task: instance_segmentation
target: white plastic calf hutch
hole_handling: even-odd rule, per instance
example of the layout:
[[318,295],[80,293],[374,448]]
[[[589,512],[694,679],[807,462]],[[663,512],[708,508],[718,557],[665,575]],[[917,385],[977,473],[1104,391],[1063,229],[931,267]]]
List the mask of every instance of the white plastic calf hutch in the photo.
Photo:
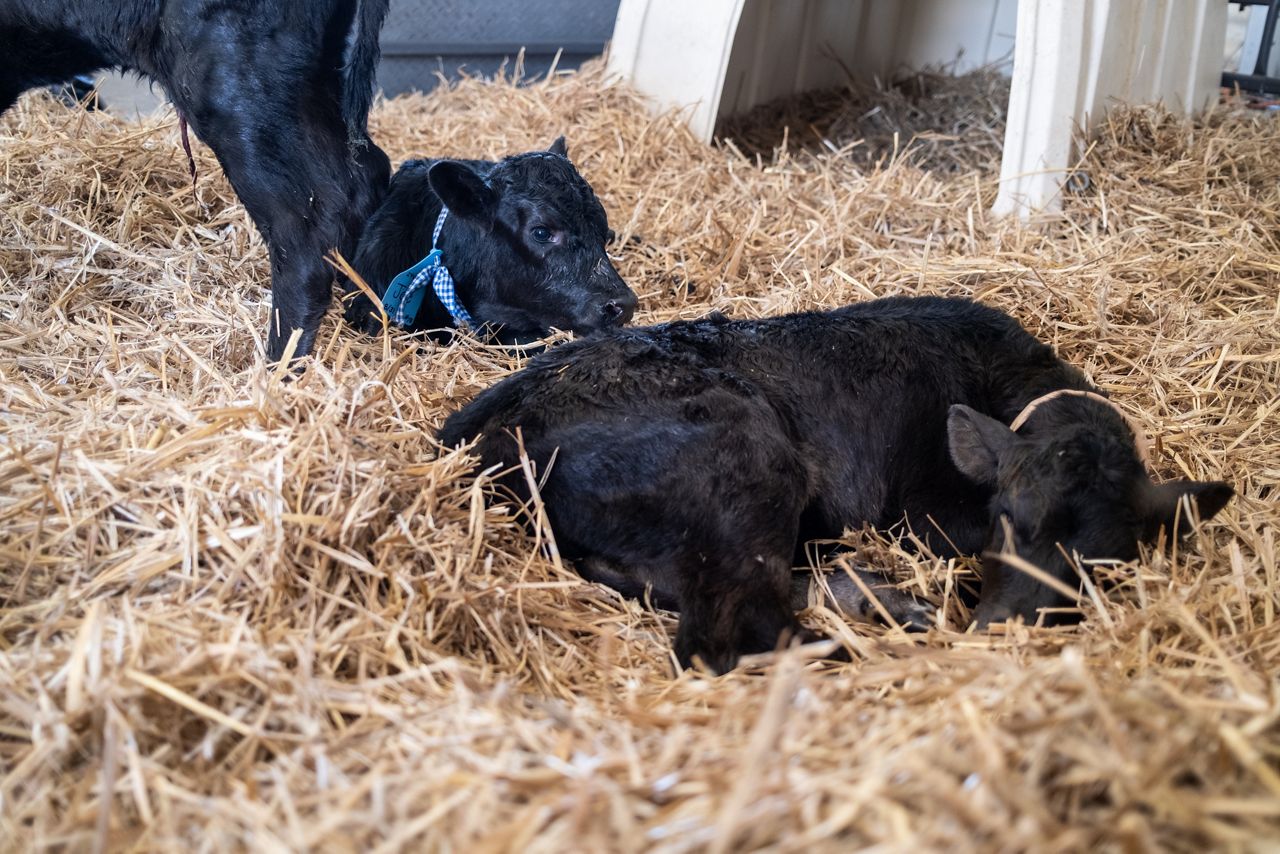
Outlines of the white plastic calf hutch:
[[1138,103],[1159,101],[1182,112],[1197,112],[1216,99],[1222,68],[1228,3],[1223,0],[621,0],[608,64],[663,108],[685,107],[690,128],[708,142],[719,120],[778,97],[845,83],[850,75],[864,79],[928,65],[953,65],[957,73],[1014,58],[996,213],[1022,215],[1060,208],[1060,187],[1071,166],[1074,128],[1090,126],[1112,100]]

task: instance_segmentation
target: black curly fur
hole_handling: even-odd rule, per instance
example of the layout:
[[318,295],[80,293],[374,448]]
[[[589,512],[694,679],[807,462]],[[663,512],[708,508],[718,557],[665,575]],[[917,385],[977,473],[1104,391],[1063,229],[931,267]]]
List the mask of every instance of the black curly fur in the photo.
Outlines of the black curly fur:
[[1030,401],[1054,389],[1091,389],[1081,374],[999,311],[961,299],[892,297],[842,308],[752,321],[705,320],[623,330],[564,344],[532,360],[525,369],[484,392],[445,422],[438,439],[447,447],[475,439],[481,469],[515,472],[503,481],[512,494],[528,499],[516,435],[545,483],[541,492],[559,549],[587,575],[635,595],[645,591],[682,611],[675,652],[686,664],[695,654],[722,671],[742,654],[772,649],[781,637],[799,635],[789,596],[790,566],[804,541],[833,538],[863,525],[900,530],[905,521],[932,551],[947,556],[987,553],[976,620],[981,624],[1017,615],[1035,621],[1039,609],[1066,604],[1054,589],[1009,566],[997,556],[1006,547],[1074,589],[1078,579],[1067,556],[1133,558],[1139,541],[1172,524],[1181,497],[1189,496],[1207,519],[1233,494],[1227,484],[1184,482],[1153,485],[1139,460],[1128,424],[1109,404],[1092,399],[1065,396],[1039,407],[1016,435],[1007,426]]
[[[495,331],[501,341],[524,341],[544,337],[553,327],[582,333],[625,323],[635,310],[636,297],[618,275],[605,249],[611,237],[605,211],[592,188],[563,153],[537,151],[509,156],[499,161],[424,159],[406,161],[393,177],[387,199],[369,221],[354,260],[354,267],[379,297],[397,274],[418,262],[431,248],[431,235],[442,205],[441,193],[452,194],[451,209],[438,244],[455,283],[457,295],[474,319]],[[411,328],[416,331],[449,329],[454,321],[434,294],[429,292]],[[376,333],[381,323],[367,298],[353,295],[347,315],[349,323]],[[560,244],[544,247],[531,237],[531,229],[538,225],[554,226]],[[470,190],[458,182],[463,168],[475,178]],[[452,181],[441,181],[441,169],[452,169]]]

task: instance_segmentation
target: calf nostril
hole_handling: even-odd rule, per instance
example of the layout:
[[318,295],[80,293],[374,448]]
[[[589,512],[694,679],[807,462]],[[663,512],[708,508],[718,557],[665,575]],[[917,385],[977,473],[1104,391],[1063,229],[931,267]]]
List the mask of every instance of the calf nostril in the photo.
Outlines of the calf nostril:
[[623,307],[616,302],[610,301],[603,305],[602,310],[607,320],[613,320],[622,315],[624,311]]

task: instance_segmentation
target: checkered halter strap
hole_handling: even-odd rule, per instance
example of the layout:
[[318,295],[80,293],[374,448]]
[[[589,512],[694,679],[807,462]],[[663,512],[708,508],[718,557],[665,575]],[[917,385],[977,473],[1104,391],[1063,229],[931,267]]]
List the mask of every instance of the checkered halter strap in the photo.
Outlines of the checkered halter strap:
[[433,229],[431,252],[412,267],[397,275],[388,286],[383,296],[383,304],[390,320],[398,326],[405,328],[412,326],[424,299],[428,285],[453,319],[455,326],[477,328],[477,324],[457,297],[454,281],[443,261],[443,255],[437,244],[443,227],[449,213],[447,206],[443,206]]

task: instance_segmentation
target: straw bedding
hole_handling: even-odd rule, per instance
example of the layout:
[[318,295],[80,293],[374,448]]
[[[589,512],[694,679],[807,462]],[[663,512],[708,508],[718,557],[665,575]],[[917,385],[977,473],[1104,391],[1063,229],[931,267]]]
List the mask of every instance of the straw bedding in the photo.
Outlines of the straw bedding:
[[[1280,127],[1273,118],[1226,108],[1193,125],[1154,109],[1116,109],[1085,152],[1062,218],[1024,228],[989,218],[996,165],[991,147],[944,128],[947,168],[925,170],[906,134],[890,145],[854,120],[796,127],[776,151],[751,142],[704,148],[671,117],[651,119],[633,94],[592,70],[529,87],[471,81],[429,96],[392,99],[374,112],[374,135],[392,155],[495,155],[544,146],[562,131],[622,237],[618,267],[641,297],[641,323],[722,311],[752,317],[901,293],[969,294],[1011,311],[1153,429],[1158,476],[1229,479],[1241,495],[1189,543],[1096,572],[1081,627],[970,635],[955,592],[974,568],[921,555],[867,532],[848,532],[854,560],[882,567],[939,606],[939,628],[914,637],[813,608],[804,618],[851,648],[854,664],[826,664],[793,650],[719,678],[672,671],[672,617],[580,581],[467,473],[467,456],[434,447],[430,431],[473,394],[518,367],[518,358],[468,340],[447,346],[353,335],[331,313],[305,376],[289,384],[260,360],[269,299],[267,255],[207,148],[197,146],[199,177],[193,192],[171,113],[134,124],[28,97],[0,122],[0,833],[5,849],[599,851],[930,849],[961,850],[1244,850],[1280,841],[1276,490],[1280,475]],[[970,127],[995,123],[978,97]]]

